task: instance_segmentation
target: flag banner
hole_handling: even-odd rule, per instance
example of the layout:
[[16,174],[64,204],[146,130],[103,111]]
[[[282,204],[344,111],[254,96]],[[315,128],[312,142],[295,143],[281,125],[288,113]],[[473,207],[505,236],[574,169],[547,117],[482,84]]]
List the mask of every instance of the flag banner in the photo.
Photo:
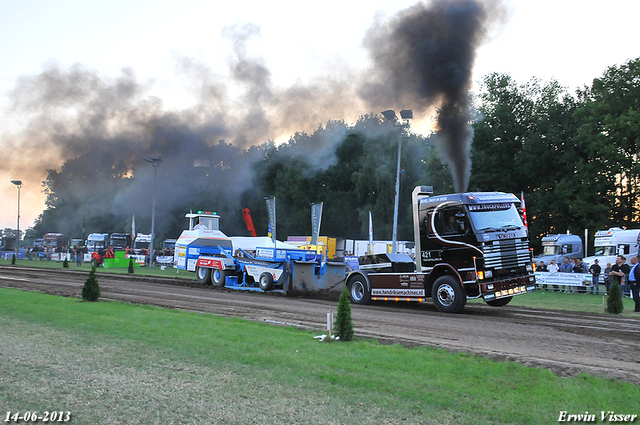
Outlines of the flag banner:
[[276,242],[276,200],[274,196],[270,198],[266,198],[267,209],[269,221],[269,229],[271,238],[274,243]]
[[317,245],[320,231],[322,212],[323,206],[323,202],[317,204],[312,204],[311,209],[312,234],[311,245]]
[[525,227],[528,229],[528,225],[526,211],[525,200],[523,192],[521,192],[521,207],[523,215],[523,219]]
[[132,218],[131,230],[131,234],[132,240],[135,240],[136,236],[135,219],[135,215],[133,215]]
[[369,213],[369,248],[368,250],[370,254],[373,253],[373,245],[374,247],[373,238],[373,228],[372,215],[370,210]]

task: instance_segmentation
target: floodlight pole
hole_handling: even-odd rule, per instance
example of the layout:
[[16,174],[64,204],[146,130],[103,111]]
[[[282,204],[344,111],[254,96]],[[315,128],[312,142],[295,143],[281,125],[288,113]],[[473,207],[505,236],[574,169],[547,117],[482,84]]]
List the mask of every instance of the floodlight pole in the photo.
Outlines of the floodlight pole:
[[20,214],[20,190],[22,185],[22,181],[18,180],[13,180],[10,182],[17,186],[18,191],[17,202],[17,232],[16,237],[15,254],[16,260],[18,257],[19,250],[20,248],[20,232],[19,228]]
[[413,114],[411,110],[404,110],[400,111],[402,121],[398,123],[396,115],[393,110],[389,110],[381,112],[386,120],[393,122],[394,126],[399,127],[398,155],[397,162],[397,167],[395,191],[393,224],[392,241],[393,253],[398,253],[397,240],[397,231],[399,207],[400,175],[402,143],[404,135],[404,129],[409,127],[409,119],[413,119]]
[[149,269],[151,270],[153,267],[153,256],[154,252],[155,232],[155,211],[156,197],[157,175],[157,167],[161,161],[161,157],[158,156],[156,157],[145,158],[145,162],[146,161],[152,164],[154,171],[153,199],[152,204],[152,216],[151,233],[149,255]]

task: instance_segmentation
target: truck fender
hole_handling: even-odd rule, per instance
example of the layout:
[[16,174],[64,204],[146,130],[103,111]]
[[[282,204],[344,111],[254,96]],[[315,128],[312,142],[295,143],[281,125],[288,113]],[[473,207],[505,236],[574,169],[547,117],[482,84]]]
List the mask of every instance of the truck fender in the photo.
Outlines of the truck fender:
[[226,258],[218,257],[209,257],[205,256],[198,258],[197,262],[196,267],[205,268],[209,268],[221,270],[235,270],[235,263],[231,260]]
[[431,289],[436,279],[445,274],[454,276],[456,280],[460,283],[461,287],[464,287],[462,283],[463,280],[458,272],[454,267],[447,263],[440,263],[435,265],[428,275],[425,284],[426,285],[425,290],[427,295],[431,297]]

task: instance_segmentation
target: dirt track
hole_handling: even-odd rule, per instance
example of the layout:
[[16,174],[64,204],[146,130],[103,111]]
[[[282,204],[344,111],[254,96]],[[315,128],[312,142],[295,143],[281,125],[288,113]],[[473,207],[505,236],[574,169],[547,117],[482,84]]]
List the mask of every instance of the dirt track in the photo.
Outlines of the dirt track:
[[[385,342],[396,342],[413,346],[423,345],[443,348],[452,351],[471,352],[498,360],[516,361],[531,366],[547,368],[562,376],[583,372],[605,377],[618,378],[640,385],[640,318],[619,317],[584,313],[542,310],[508,306],[496,309],[483,304],[468,304],[463,313],[456,315],[439,313],[429,301],[423,304],[379,303],[367,306],[351,305],[356,337],[369,337]],[[326,325],[326,313],[337,308],[337,302],[204,287],[187,280],[100,274],[99,279],[103,299],[116,300],[211,313],[279,324],[293,325],[323,332]],[[0,286],[40,291],[51,294],[79,297],[88,272],[19,268],[0,265]]]

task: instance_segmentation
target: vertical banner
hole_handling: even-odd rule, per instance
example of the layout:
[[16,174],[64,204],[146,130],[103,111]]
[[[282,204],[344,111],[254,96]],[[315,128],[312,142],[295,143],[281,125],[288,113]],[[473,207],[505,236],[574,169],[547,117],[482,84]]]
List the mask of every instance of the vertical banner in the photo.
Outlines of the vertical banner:
[[528,225],[526,211],[525,201],[523,192],[521,192],[521,207],[523,214],[523,218],[525,227],[528,229]]
[[135,219],[135,215],[132,215],[131,234],[131,248],[133,248],[133,243],[135,240],[136,236]]
[[311,245],[316,245],[317,247],[319,237],[321,222],[322,212],[323,206],[323,202],[317,204],[311,204],[311,214],[312,230],[312,234]]
[[266,202],[269,221],[269,227],[270,235],[275,245],[276,241],[276,212],[275,197],[271,197],[269,198],[265,198]]
[[373,253],[373,228],[372,215],[370,210],[369,212],[369,242],[368,253],[371,254]]

